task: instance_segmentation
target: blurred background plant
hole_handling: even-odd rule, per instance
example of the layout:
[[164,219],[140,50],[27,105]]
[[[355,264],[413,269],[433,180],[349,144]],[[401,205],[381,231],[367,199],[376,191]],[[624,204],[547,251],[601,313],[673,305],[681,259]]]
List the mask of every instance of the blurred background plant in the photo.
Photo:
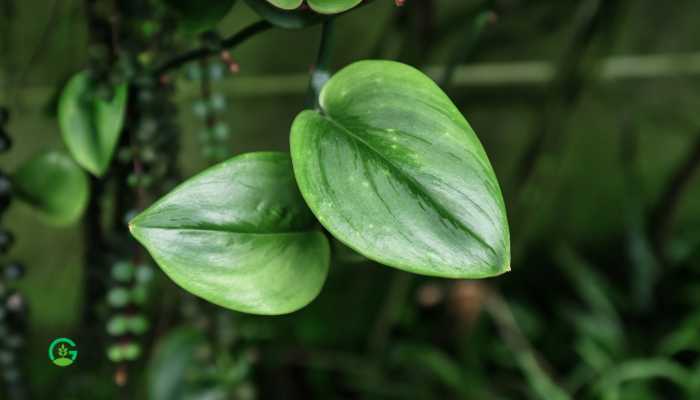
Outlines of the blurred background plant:
[[[112,167],[102,179],[90,178],[90,200],[83,223],[69,227],[46,225],[34,209],[13,201],[1,223],[16,239],[8,254],[29,266],[21,281],[9,262],[0,283],[0,345],[3,399],[298,399],[314,398],[423,399],[700,399],[700,273],[695,257],[700,255],[700,90],[699,5],[693,0],[679,0],[669,6],[650,1],[609,0],[549,1],[494,0],[490,1],[407,0],[398,9],[393,1],[374,0],[336,17],[321,39],[320,17],[307,8],[284,14],[263,1],[198,1],[195,10],[188,1],[0,0],[0,102],[12,115],[1,129],[12,133],[12,150],[0,158],[2,171],[16,171],[37,152],[64,149],[56,116],[59,96],[70,77],[86,68],[100,85],[101,98],[111,99],[114,86],[128,81],[132,89],[125,127]],[[446,281],[379,267],[336,242],[329,279],[318,299],[304,309],[283,317],[261,317],[229,312],[185,294],[156,269],[126,234],[125,220],[180,181],[216,161],[250,150],[288,150],[289,123],[308,101],[309,71],[317,78],[363,58],[395,59],[425,69],[453,98],[481,139],[502,185],[511,224],[513,257],[511,273],[485,281]],[[75,337],[81,353],[70,368],[55,368],[46,358],[46,347],[56,337]],[[18,295],[32,307],[19,337],[5,322]],[[302,30],[253,25],[250,38],[229,51],[231,34],[259,20],[258,11],[275,23]],[[8,348],[14,337],[24,343],[20,351]]]

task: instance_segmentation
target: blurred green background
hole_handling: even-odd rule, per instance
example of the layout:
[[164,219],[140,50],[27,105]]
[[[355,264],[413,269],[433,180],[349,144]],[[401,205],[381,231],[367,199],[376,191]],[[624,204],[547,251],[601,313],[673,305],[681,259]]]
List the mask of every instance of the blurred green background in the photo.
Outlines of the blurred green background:
[[[298,398],[509,399],[683,399],[700,398],[700,270],[695,258],[700,252],[700,173],[692,174],[679,185],[684,188],[661,223],[653,218],[679,169],[700,140],[700,30],[698,1],[547,1],[497,0],[485,5],[497,14],[468,55],[459,53],[473,24],[473,10],[485,9],[482,1],[408,0],[401,10],[388,0],[377,0],[337,18],[331,67],[336,70],[356,60],[380,56],[427,68],[439,79],[441,67],[458,61],[457,75],[447,91],[480,137],[501,183],[510,219],[513,248],[512,273],[481,282],[451,281],[409,275],[368,262],[347,263],[337,257],[321,295],[307,308],[285,317],[232,316],[238,346],[232,357],[245,360],[245,374],[223,398],[294,399]],[[37,151],[63,147],[52,108],[64,81],[86,65],[87,32],[81,0],[2,0],[0,103],[10,107],[13,116],[7,128],[14,140],[13,150],[0,158],[0,168],[9,172]],[[18,239],[9,257],[25,262],[29,272],[17,287],[25,293],[31,308],[28,344],[22,361],[36,399],[119,398],[113,383],[113,369],[106,358],[93,370],[54,368],[46,358],[46,348],[54,337],[80,336],[84,250],[80,227],[58,228],[45,225],[27,208],[15,202],[3,222]],[[223,117],[231,128],[230,150],[235,154],[257,150],[287,150],[290,122],[305,105],[308,74],[317,52],[320,26],[296,30],[273,29],[249,40],[233,52],[241,72],[216,83],[229,102]],[[175,98],[183,148],[178,161],[184,178],[208,166],[198,149],[195,133],[203,129],[190,110],[199,93],[195,83],[179,78]],[[145,357],[133,367],[128,398],[146,398],[151,351],[167,334],[159,332],[148,339]],[[259,18],[240,1],[220,24],[217,31],[226,36]],[[524,181],[522,160],[534,138],[544,132],[544,141],[530,178]],[[158,292],[175,304],[180,292],[158,269]],[[661,226],[669,231],[662,241],[655,239]],[[164,306],[155,304],[151,313],[156,320]],[[603,9],[603,17],[589,17],[598,7]],[[80,355],[99,359],[103,354]]]

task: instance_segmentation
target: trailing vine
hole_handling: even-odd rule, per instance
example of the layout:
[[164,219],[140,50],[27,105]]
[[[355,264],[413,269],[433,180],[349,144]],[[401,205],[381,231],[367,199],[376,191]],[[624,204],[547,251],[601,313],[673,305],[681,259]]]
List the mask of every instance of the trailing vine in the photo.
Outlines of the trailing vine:
[[[22,293],[12,287],[25,273],[25,266],[20,262],[8,260],[6,256],[14,244],[15,239],[13,234],[5,228],[0,228],[0,254],[2,254],[2,263],[0,279],[0,372],[5,394],[9,400],[18,400],[29,399],[28,386],[23,370],[22,356],[25,344],[27,332],[27,302]],[[0,219],[5,213],[12,202],[13,192],[12,181],[5,172],[0,171]],[[5,107],[0,107],[0,154],[8,151],[12,146],[12,141],[5,128],[9,120],[9,112]]]
[[[204,58],[198,62],[188,65],[185,76],[192,81],[199,81],[201,97],[192,103],[192,113],[203,122],[204,128],[197,135],[202,155],[209,163],[219,162],[227,158],[232,154],[229,145],[231,131],[226,121],[221,118],[221,114],[227,109],[227,100],[224,94],[216,91],[215,83],[223,78],[226,70],[223,63],[208,58]],[[231,63],[227,68],[229,72],[233,73],[237,72],[237,64]],[[224,57],[232,62],[229,52],[223,52]]]
[[147,255],[126,237],[126,223],[136,214],[145,208],[153,198],[169,190],[178,179],[176,163],[179,149],[179,133],[175,123],[176,110],[171,98],[173,91],[172,83],[166,75],[158,78],[150,74],[150,68],[160,54],[171,49],[173,26],[166,10],[146,4],[140,5],[138,16],[132,16],[137,23],[118,32],[119,40],[129,44],[122,55],[121,71],[126,81],[130,82],[123,139],[118,152],[118,165],[115,183],[117,187],[116,196],[115,225],[119,236],[115,242],[127,244],[116,248],[116,260],[111,267],[111,287],[106,295],[111,312],[106,324],[106,329],[112,341],[107,350],[107,356],[116,366],[115,381],[118,386],[125,386],[128,381],[129,365],[143,356],[143,335],[150,329],[151,321],[146,309],[153,272]]

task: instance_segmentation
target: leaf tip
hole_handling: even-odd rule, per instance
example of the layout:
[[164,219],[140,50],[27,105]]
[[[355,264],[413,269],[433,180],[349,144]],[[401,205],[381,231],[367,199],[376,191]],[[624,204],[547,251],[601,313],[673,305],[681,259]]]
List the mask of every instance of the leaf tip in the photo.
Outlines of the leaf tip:
[[134,238],[138,239],[138,236],[136,231],[137,229],[135,222],[135,218],[133,218],[127,223],[128,229],[130,233]]

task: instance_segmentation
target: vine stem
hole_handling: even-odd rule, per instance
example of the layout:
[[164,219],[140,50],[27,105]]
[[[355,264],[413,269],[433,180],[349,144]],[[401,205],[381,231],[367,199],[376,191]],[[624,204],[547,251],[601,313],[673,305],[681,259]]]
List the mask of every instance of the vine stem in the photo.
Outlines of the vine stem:
[[468,60],[473,55],[482,34],[488,25],[493,24],[497,18],[496,14],[490,10],[486,10],[478,13],[474,19],[462,43],[456,47],[450,60],[445,67],[440,82],[440,86],[444,89],[448,89],[453,80],[456,68],[460,63]]
[[323,23],[322,27],[321,38],[317,57],[311,71],[308,90],[307,102],[307,106],[317,108],[319,105],[318,101],[321,89],[330,77],[330,65],[332,57],[332,45],[334,34],[334,19],[330,18]]
[[512,190],[515,198],[519,198],[536,171],[540,157],[547,149],[548,140],[553,137],[561,142],[562,129],[567,117],[575,107],[590,78],[587,68],[588,54],[592,48],[596,37],[601,35],[611,25],[615,15],[613,7],[615,2],[606,5],[599,0],[589,0],[580,4],[577,14],[578,22],[575,32],[563,52],[555,74],[547,89],[547,94],[538,118],[532,128],[533,134],[523,153],[518,161]]
[[378,317],[373,326],[368,342],[368,347],[369,353],[378,359],[382,357],[390,337],[392,328],[399,319],[403,307],[410,293],[411,285],[413,281],[413,275],[402,271],[395,271],[392,277],[387,294],[386,298],[380,309]]
[[154,70],[154,75],[158,76],[162,75],[168,71],[179,67],[189,62],[193,61],[213,55],[223,49],[231,49],[244,42],[250,38],[273,27],[268,21],[258,21],[246,27],[229,37],[222,40],[220,49],[215,49],[208,47],[204,47],[197,48],[176,56],[161,65]]
[[[83,280],[84,301],[83,316],[83,329],[87,337],[94,338],[92,332],[99,319],[94,306],[106,292],[106,287],[103,277],[105,270],[102,254],[105,250],[106,244],[104,234],[104,227],[100,217],[102,211],[101,199],[104,193],[104,183],[96,178],[91,176],[90,189],[90,197],[88,207],[84,218],[83,233],[85,241],[85,253],[86,267]],[[104,33],[112,30],[104,19],[98,17],[95,0],[85,0],[84,7],[87,20],[87,27],[90,34],[91,44],[96,43],[105,44],[109,49],[111,58],[116,51],[111,45],[111,39]]]
[[665,188],[651,212],[651,219],[650,224],[653,244],[657,252],[662,254],[664,244],[668,238],[675,215],[685,192],[689,186],[696,171],[700,170],[700,134],[698,134],[685,158],[675,170],[672,174]]

